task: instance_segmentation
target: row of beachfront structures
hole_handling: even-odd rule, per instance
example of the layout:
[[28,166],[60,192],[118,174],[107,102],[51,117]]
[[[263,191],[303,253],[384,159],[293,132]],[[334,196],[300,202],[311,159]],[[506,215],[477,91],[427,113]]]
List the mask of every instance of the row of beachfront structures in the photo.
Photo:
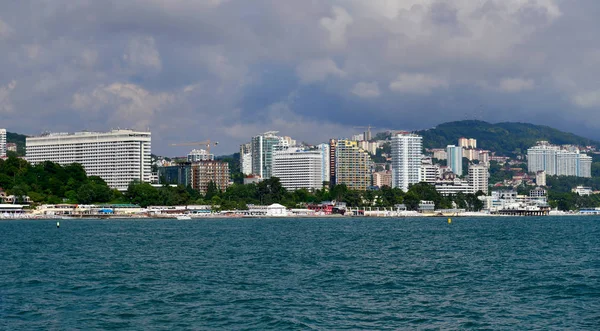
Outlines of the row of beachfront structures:
[[[26,209],[26,205],[4,204],[0,205],[0,218],[12,218],[16,215],[26,215],[37,218],[70,216],[79,217],[172,217],[183,215],[201,217],[221,215],[226,216],[318,216],[339,215],[362,216],[395,216],[442,215],[460,215],[466,211],[455,208],[444,210],[436,210],[433,201],[420,201],[417,211],[407,211],[406,206],[400,204],[390,208],[365,207],[357,208],[348,208],[344,202],[327,201],[316,204],[307,204],[299,208],[288,208],[278,204],[266,205],[248,205],[246,210],[220,210],[219,206],[201,205],[173,206],[150,206],[146,208],[134,204],[92,205],[62,204],[42,205],[34,209]],[[482,196],[478,198],[484,202],[483,212],[489,214],[497,214],[518,215],[529,212],[533,215],[546,214],[550,211],[545,190],[541,188],[537,188],[530,191],[529,195],[518,195],[516,191],[495,191],[489,196]]]

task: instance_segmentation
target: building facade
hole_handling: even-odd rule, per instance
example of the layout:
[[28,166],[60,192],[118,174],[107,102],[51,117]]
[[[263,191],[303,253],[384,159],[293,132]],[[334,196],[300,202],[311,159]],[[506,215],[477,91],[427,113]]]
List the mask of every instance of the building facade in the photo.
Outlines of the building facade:
[[109,132],[79,132],[71,134],[65,133],[51,133],[36,137],[26,137],[26,159],[33,164],[51,161],[63,165],[78,163],[84,167],[88,176],[100,176],[112,189],[125,190],[132,181],[151,182],[151,133],[128,130],[114,130]]
[[458,176],[462,176],[463,174],[462,162],[463,154],[463,148],[459,146],[451,145],[447,145],[447,165],[451,170],[453,172]]
[[356,141],[344,140],[338,140],[336,146],[336,155],[335,159],[336,173],[336,184],[345,184],[350,190],[366,190],[371,184],[371,175],[373,163],[369,154],[365,151],[359,148]]
[[322,172],[322,176],[321,181],[329,183],[330,181],[330,145],[326,143],[318,144],[318,148],[321,154],[321,162],[323,171]]
[[6,129],[0,129],[0,157],[5,157],[7,154],[7,141],[6,139],[7,133]]
[[210,181],[214,182],[218,190],[225,191],[229,185],[230,181],[230,174],[229,165],[227,162],[215,161],[202,161],[191,164],[190,177],[190,184],[192,188],[203,194],[206,194]]
[[422,137],[418,135],[404,132],[402,133],[398,133],[392,136],[391,150],[392,158],[392,187],[401,189],[406,192],[408,189],[409,185],[417,183],[420,181],[420,174],[422,154]]
[[275,151],[273,155],[273,169],[272,176],[279,178],[282,186],[288,190],[306,189],[312,191],[323,188],[323,177],[326,173],[323,167],[323,155],[321,150],[306,151],[299,148],[290,148],[286,150]]
[[391,171],[387,170],[389,171],[384,171],[374,172],[373,175],[373,186],[376,186],[380,188],[384,186],[392,187],[392,175]]
[[549,144],[547,141],[540,141],[537,145],[528,149],[527,154],[528,171],[536,173],[543,170],[547,175],[556,176],[562,176],[591,177],[591,173],[592,157],[582,153],[575,147],[571,146],[564,146],[562,147]]
[[214,154],[209,154],[206,150],[202,149],[193,149],[187,156],[188,163],[189,162],[196,162],[203,161],[214,160]]
[[252,174],[252,144],[250,143],[245,143],[247,144],[242,144],[240,147],[240,170],[244,175],[248,175]]
[[436,164],[425,163],[421,165],[419,181],[422,182],[431,183],[429,184],[434,184],[441,175],[441,170],[440,166]]
[[535,182],[537,186],[546,186],[546,172],[542,170],[536,172],[536,177]]
[[17,147],[16,143],[6,143],[6,149],[8,153],[8,151],[17,152]]
[[330,186],[336,185],[336,154],[337,140],[333,139],[330,139],[329,144],[329,168],[330,172],[329,177]]
[[472,189],[471,193],[476,193],[482,191],[486,196],[488,193],[489,186],[488,184],[489,176],[489,172],[487,167],[483,165],[470,165],[468,171],[468,182]]
[[269,179],[272,174],[272,162],[273,154],[276,145],[280,144],[280,137],[276,136],[277,131],[270,131],[252,138],[251,146],[252,152],[252,174],[258,175],[263,179]]
[[477,143],[476,139],[472,138],[468,138],[462,137],[458,139],[458,146],[469,149],[476,149],[477,147]]
[[158,167],[158,184],[173,184],[187,186],[191,186],[191,163],[186,163],[175,165],[170,166]]

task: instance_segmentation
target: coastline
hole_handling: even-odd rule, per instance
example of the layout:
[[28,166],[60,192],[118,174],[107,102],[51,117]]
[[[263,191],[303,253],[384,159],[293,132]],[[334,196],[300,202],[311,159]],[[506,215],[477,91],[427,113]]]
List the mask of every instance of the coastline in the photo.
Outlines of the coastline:
[[367,215],[343,215],[339,214],[321,215],[297,215],[293,214],[289,215],[243,215],[239,214],[231,215],[217,214],[203,215],[185,215],[191,218],[183,220],[178,219],[181,215],[162,215],[158,214],[152,215],[129,215],[125,214],[121,215],[39,215],[41,214],[31,215],[23,214],[12,217],[0,217],[0,221],[21,220],[124,220],[178,220],[182,221],[195,220],[224,219],[307,219],[323,218],[321,219],[340,219],[363,218],[397,218],[401,219],[408,218],[459,218],[482,217],[502,218],[511,217],[551,217],[574,216],[597,216],[597,215],[582,213],[568,213],[562,212],[558,213],[554,212],[547,215],[528,216],[520,215],[508,215],[494,214],[482,212],[448,213],[427,213],[407,212],[407,213],[388,215],[377,214]]

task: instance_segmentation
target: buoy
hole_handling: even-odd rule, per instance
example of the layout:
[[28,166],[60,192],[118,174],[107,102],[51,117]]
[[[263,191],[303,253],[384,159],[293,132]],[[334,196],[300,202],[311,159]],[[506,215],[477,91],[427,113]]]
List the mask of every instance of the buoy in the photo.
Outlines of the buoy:
[[60,223],[57,221],[56,225],[58,229],[60,227]]
[[451,218],[448,218],[448,224],[451,224],[452,222]]

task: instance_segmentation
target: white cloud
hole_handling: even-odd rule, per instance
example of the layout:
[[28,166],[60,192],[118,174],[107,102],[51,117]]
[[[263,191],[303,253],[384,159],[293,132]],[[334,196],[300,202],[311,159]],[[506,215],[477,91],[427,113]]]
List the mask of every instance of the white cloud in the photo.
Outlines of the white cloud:
[[140,129],[145,129],[152,123],[155,115],[169,105],[175,102],[176,98],[173,94],[161,92],[162,93],[152,93],[137,85],[124,83],[114,83],[107,86],[101,85],[89,93],[77,93],[73,95],[72,106],[73,108],[87,113],[91,111],[96,113],[101,112],[108,117],[112,125],[116,125],[130,127]]
[[572,101],[578,106],[584,108],[591,108],[600,107],[600,89],[595,91],[585,92],[577,94],[573,96]]
[[332,47],[342,47],[346,46],[346,30],[348,26],[353,22],[353,19],[344,8],[334,6],[332,9],[333,18],[327,17],[322,17],[319,24],[329,32],[329,40]]
[[392,91],[411,94],[427,94],[431,93],[433,89],[448,87],[448,84],[445,79],[436,77],[432,75],[420,73],[400,73],[396,80],[390,83],[389,87]]
[[4,86],[0,86],[0,113],[12,113],[14,110],[14,108],[10,97],[17,84],[18,83],[14,80]]
[[13,32],[13,29],[7,24],[1,20],[0,21],[0,39],[8,38]]
[[131,39],[127,46],[126,52],[123,56],[124,61],[128,63],[133,69],[141,71],[150,70],[160,71],[162,67],[161,57],[156,47],[154,37],[136,37]]
[[535,87],[535,83],[532,79],[512,78],[505,78],[500,81],[499,89],[504,92],[511,93],[520,92],[533,89]]
[[377,82],[369,82],[371,83],[364,82],[360,82],[356,84],[355,84],[352,90],[352,93],[362,98],[375,98],[380,96],[381,94]]
[[320,81],[324,81],[329,75],[336,76],[345,76],[345,72],[337,67],[336,63],[332,59],[326,58],[328,59],[322,59],[307,61],[301,64],[296,68],[296,72],[302,83],[311,83]]
[[82,64],[87,67],[92,67],[96,64],[98,57],[98,52],[94,50],[90,49],[86,49],[81,52],[80,59]]

